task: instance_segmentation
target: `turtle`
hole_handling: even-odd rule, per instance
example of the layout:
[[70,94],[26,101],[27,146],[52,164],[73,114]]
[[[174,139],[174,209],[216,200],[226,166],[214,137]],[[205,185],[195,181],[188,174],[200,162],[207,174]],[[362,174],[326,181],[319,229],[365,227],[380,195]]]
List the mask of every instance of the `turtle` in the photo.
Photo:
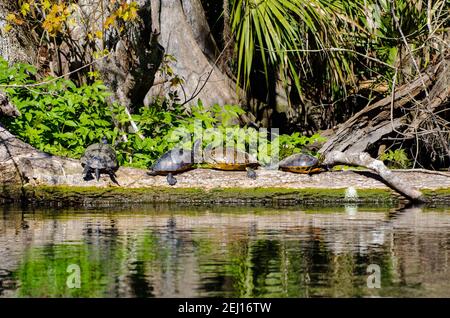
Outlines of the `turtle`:
[[294,154],[286,158],[279,162],[279,168],[284,171],[294,172],[295,173],[310,174],[317,173],[323,171],[323,168],[321,164],[321,160],[313,156],[306,154],[301,153],[297,154]]
[[219,170],[236,171],[247,171],[247,177],[251,179],[256,179],[257,176],[255,170],[259,165],[258,161],[250,154],[244,151],[239,150],[234,147],[227,147],[219,146],[217,147],[210,147],[205,150],[205,156],[204,161],[210,168]]
[[101,142],[93,144],[87,147],[81,159],[81,163],[84,168],[83,173],[83,177],[86,181],[92,179],[92,173],[93,171],[98,182],[101,173],[107,173],[110,177],[113,182],[117,183],[115,172],[119,168],[115,150],[109,145],[106,137],[103,137]]
[[177,180],[173,175],[187,171],[193,168],[194,162],[194,155],[200,152],[200,148],[201,140],[197,139],[194,144],[191,150],[180,148],[174,148],[168,151],[161,156],[150,168],[147,174],[152,176],[161,175],[166,175],[167,183],[172,186],[176,184]]

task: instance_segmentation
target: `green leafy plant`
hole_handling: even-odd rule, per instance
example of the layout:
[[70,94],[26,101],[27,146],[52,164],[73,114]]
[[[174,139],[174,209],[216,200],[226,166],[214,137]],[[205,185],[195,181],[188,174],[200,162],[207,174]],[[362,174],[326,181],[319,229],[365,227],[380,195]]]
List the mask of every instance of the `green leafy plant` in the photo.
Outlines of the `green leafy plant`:
[[316,143],[324,142],[326,139],[318,134],[315,134],[310,137],[304,136],[298,133],[294,133],[290,135],[280,135],[278,138],[279,147],[280,151],[279,156],[281,160],[293,154],[303,152],[308,152],[311,154],[315,155],[317,154],[310,151],[307,151],[308,147]]
[[384,153],[380,156],[380,159],[386,163],[390,168],[405,169],[410,168],[411,166],[411,161],[408,157],[404,149],[397,149],[393,151],[391,150],[390,150]]
[[[331,47],[337,47],[344,42],[344,33],[342,29],[352,25],[351,20],[343,18],[340,1],[314,0],[305,1],[293,0],[268,0],[264,1],[242,0],[232,0],[231,5],[231,28],[236,40],[235,45],[237,64],[237,78],[244,88],[248,89],[250,85],[250,75],[256,71],[263,71],[267,81],[270,69],[279,72],[283,85],[295,87],[298,94],[302,95],[304,91],[303,75],[311,72],[311,55],[308,51],[318,52],[322,50],[323,64],[329,64],[328,74],[330,81],[341,84],[347,80],[346,74],[351,74],[351,67],[341,52],[327,49]],[[262,62],[262,70],[257,68],[257,60]]]
[[[12,120],[4,120],[8,128],[15,134],[25,141],[44,151],[55,154],[72,157],[79,157],[84,150],[84,146],[98,141],[104,135],[111,139],[114,132],[111,128],[111,113],[105,102],[108,93],[105,86],[100,82],[78,87],[71,81],[62,79],[57,80],[43,79],[48,83],[38,86],[9,87],[5,89],[11,100],[21,112],[21,116]],[[35,68],[24,64],[17,64],[10,69],[5,61],[0,61],[0,84],[17,85],[25,85],[34,83]]]
[[162,153],[170,147],[170,142],[166,141],[165,136],[175,126],[180,125],[178,117],[182,114],[178,107],[173,108],[169,111],[162,109],[163,104],[155,104],[147,108],[143,107],[138,114],[132,116],[147,137],[143,140],[135,134],[121,131],[116,127],[130,120],[125,114],[124,108],[118,105],[107,105],[106,98],[109,94],[106,87],[101,82],[97,81],[92,84],[79,87],[69,80],[48,78],[42,81],[42,85],[36,85],[36,68],[26,64],[16,64],[10,67],[6,61],[0,59],[0,84],[22,114],[17,118],[1,118],[1,122],[14,134],[26,142],[41,150],[52,154],[75,158],[79,158],[87,146],[98,141],[104,136],[117,148],[119,164],[140,167],[145,167]]
[[[120,165],[146,168],[165,152],[181,141],[188,149],[191,145],[191,139],[185,137],[196,136],[200,131],[205,145],[217,146],[225,141],[238,145],[239,150],[253,149],[256,156],[263,165],[271,162],[272,146],[266,132],[239,126],[238,119],[245,112],[237,105],[213,105],[207,108],[201,102],[187,110],[178,105],[176,98],[157,101],[148,107],[141,107],[138,112],[130,116],[139,129],[138,134],[119,128],[129,127],[130,118],[126,113],[124,107],[116,104],[108,106],[106,99],[109,94],[106,87],[100,81],[78,87],[70,80],[50,78],[46,79],[40,84],[36,84],[36,69],[26,64],[16,64],[10,67],[6,61],[0,59],[0,81],[11,100],[21,112],[21,116],[14,118],[0,118],[1,122],[14,134],[26,142],[41,150],[53,154],[79,159],[87,146],[100,140],[104,136],[114,145]],[[281,157],[302,151],[303,147],[322,139],[318,134],[307,138],[297,134],[275,136],[280,148]]]

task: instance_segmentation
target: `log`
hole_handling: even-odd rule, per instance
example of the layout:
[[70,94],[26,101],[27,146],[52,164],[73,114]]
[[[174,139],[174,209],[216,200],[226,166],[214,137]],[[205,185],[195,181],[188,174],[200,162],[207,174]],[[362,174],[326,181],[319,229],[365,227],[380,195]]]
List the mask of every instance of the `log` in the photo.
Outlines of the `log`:
[[410,102],[418,98],[423,91],[423,81],[429,87],[434,82],[437,67],[435,66],[421,76],[423,80],[419,79],[399,87],[395,93],[393,101],[392,96],[388,96],[374,103],[367,106],[353,116],[340,126],[338,130],[322,147],[319,152],[324,154],[333,151],[347,151],[353,153],[363,152],[367,150],[369,146],[379,141],[386,136],[405,127],[407,123],[403,115],[402,108],[406,107]]
[[[82,168],[79,160],[53,156],[38,150],[17,138],[0,125],[0,185],[3,189],[0,193],[0,201],[12,196],[5,189],[19,186],[25,197],[26,188],[44,186],[86,187],[105,188],[104,192],[91,190],[92,196],[99,200],[103,198],[124,199],[123,193],[111,194],[110,188],[145,188],[145,192],[139,192],[136,200],[142,200],[142,194],[146,192],[145,200],[167,200],[188,198],[190,191],[185,193],[176,192],[176,188],[195,189],[200,190],[195,200],[205,199],[215,202],[226,200],[236,200],[234,193],[223,195],[216,191],[229,188],[241,193],[244,188],[248,188],[250,192],[240,194],[238,199],[242,200],[242,195],[248,197],[244,201],[250,199],[270,201],[288,198],[292,202],[303,202],[305,195],[298,189],[312,190],[314,201],[321,197],[316,188],[329,189],[339,189],[351,187],[370,189],[383,189],[384,185],[372,178],[362,178],[354,173],[349,175],[336,172],[326,172],[322,174],[310,176],[270,170],[258,170],[256,180],[249,180],[246,176],[246,172],[234,171],[215,171],[207,169],[199,169],[177,176],[179,183],[174,187],[168,187],[164,176],[153,177],[147,175],[146,170],[122,167],[116,172],[120,187],[115,184],[106,176],[102,176],[100,182],[92,181],[87,183],[82,177]],[[324,161],[324,165],[344,164],[362,166],[375,172],[392,188],[413,202],[427,202],[420,191],[410,186],[386,167],[381,161],[373,159],[366,153],[346,153],[335,151],[327,154]],[[435,184],[435,188],[450,187],[450,176],[427,176],[423,173],[421,177],[406,177],[411,184],[415,180],[422,181],[422,187],[432,180]],[[77,202],[84,202],[83,197],[90,196],[90,191],[83,191],[84,194],[73,198]],[[336,197],[337,202],[343,198]],[[255,188],[260,189],[254,194]],[[266,192],[260,194],[263,188]]]
[[[258,202],[282,204],[301,204],[309,202],[325,202],[338,203],[346,200],[344,190],[349,187],[357,188],[361,196],[357,202],[370,202],[391,201],[392,197],[385,184],[370,176],[349,171],[331,171],[313,175],[297,174],[275,170],[257,169],[257,180],[247,179],[245,171],[217,171],[209,169],[196,169],[176,176],[179,182],[173,187],[168,186],[164,176],[148,176],[145,169],[138,169],[121,166],[117,172],[118,186],[111,181],[107,175],[102,175],[99,182],[95,180],[85,181],[82,177],[82,167],[79,160],[50,155],[35,149],[17,138],[0,126],[0,192],[0,201],[13,199],[14,194],[8,194],[8,188],[17,187],[21,188],[27,200],[35,198],[38,189],[47,189],[48,196],[42,197],[42,202],[55,200],[57,191],[61,191],[60,195],[74,204],[86,202],[184,202],[211,203],[228,202],[253,203]],[[450,173],[440,173],[443,175],[432,175],[428,173],[414,172],[405,173],[400,171],[392,172],[379,161],[371,158],[366,154],[355,154],[351,155],[335,152],[329,153],[324,163],[331,165],[340,163],[363,166],[377,173],[394,189],[413,202],[425,201],[421,192],[407,185],[413,182],[422,188],[437,189],[450,189]],[[370,198],[364,201],[364,193],[368,191]],[[129,196],[122,191],[128,190]]]
[[397,176],[393,174],[391,170],[386,167],[382,161],[372,158],[369,154],[364,152],[360,153],[353,153],[347,152],[333,151],[326,154],[323,163],[324,165],[331,166],[341,164],[365,167],[375,172],[392,188],[408,199],[413,202],[425,202],[427,201],[421,192],[412,186],[405,183]]
[[16,106],[9,102],[9,99],[8,99],[6,94],[0,91],[0,116],[6,116],[11,117],[20,116],[20,112],[16,107]]
[[[418,130],[426,123],[432,124],[428,129],[447,131],[446,127],[437,127],[433,115],[446,105],[450,95],[450,57],[445,57],[438,63],[429,67],[413,81],[400,86],[390,95],[374,103],[370,104],[354,115],[339,127],[336,133],[324,144],[319,152],[324,154],[333,151],[347,151],[351,153],[366,152],[370,146],[380,142],[386,137],[392,135],[398,135],[404,139],[414,139]],[[427,142],[425,134],[422,141]],[[443,147],[446,152],[447,147]]]

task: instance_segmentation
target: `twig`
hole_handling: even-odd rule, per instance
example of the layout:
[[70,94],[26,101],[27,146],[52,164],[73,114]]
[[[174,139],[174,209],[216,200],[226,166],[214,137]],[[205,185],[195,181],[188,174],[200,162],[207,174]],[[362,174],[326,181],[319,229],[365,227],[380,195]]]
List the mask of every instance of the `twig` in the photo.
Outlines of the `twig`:
[[60,79],[72,74],[79,72],[79,71],[96,63],[96,62],[105,58],[112,54],[114,52],[110,52],[102,57],[95,59],[91,62],[78,68],[74,70],[64,74],[57,77],[54,77],[46,81],[30,84],[0,84],[0,87],[7,87],[5,88],[12,87],[25,88],[30,87],[34,87],[46,85]]

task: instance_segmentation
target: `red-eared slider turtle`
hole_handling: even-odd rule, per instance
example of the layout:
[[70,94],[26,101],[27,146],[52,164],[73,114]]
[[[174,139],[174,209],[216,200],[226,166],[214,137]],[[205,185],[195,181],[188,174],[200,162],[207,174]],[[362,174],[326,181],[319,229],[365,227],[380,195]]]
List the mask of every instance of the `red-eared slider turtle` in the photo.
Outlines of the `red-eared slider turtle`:
[[297,173],[308,174],[317,173],[323,171],[323,167],[321,165],[321,161],[317,158],[307,154],[295,154],[286,158],[279,162],[279,168],[284,171],[287,171]]
[[161,156],[152,166],[148,174],[152,176],[159,175],[166,175],[168,184],[172,186],[177,183],[177,179],[172,175],[184,172],[193,168],[194,162],[194,154],[199,153],[200,150],[201,140],[196,140],[191,150],[184,149],[180,148],[174,148],[168,151]]
[[83,177],[86,181],[92,178],[92,173],[93,171],[98,182],[101,173],[107,173],[110,177],[113,182],[117,183],[115,172],[118,168],[118,164],[115,151],[108,143],[106,137],[103,137],[101,143],[93,144],[87,147],[81,159],[81,163],[84,168],[83,173]]
[[259,166],[258,161],[253,156],[246,152],[237,149],[233,147],[224,147],[220,146],[213,148],[212,147],[205,149],[204,161],[210,168],[214,169],[232,171],[243,171],[247,170],[247,177],[252,179],[256,179],[256,172],[253,170]]

